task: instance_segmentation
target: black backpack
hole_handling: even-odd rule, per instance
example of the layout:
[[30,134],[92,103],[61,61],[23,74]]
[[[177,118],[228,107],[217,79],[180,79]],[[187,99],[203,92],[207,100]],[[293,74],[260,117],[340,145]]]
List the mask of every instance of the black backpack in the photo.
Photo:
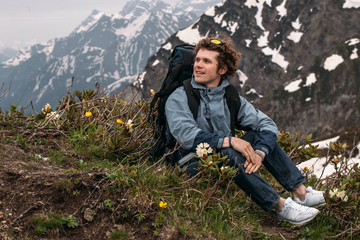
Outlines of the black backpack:
[[[172,152],[176,144],[176,140],[173,137],[167,138],[165,133],[167,126],[167,122],[165,112],[165,104],[168,98],[174,90],[183,85],[187,95],[189,107],[195,119],[197,118],[198,109],[200,104],[200,94],[198,90],[191,87],[191,80],[193,72],[193,68],[194,58],[193,53],[195,46],[185,44],[183,45],[179,45],[174,48],[169,59],[169,65],[167,74],[159,91],[155,94],[150,106],[149,119],[153,119],[156,118],[156,127],[154,139],[156,141],[152,151],[153,158],[158,159],[167,153]],[[232,135],[235,136],[235,125],[239,109],[240,109],[240,98],[234,86],[230,84],[225,90],[225,95],[227,103],[231,116],[231,127]],[[166,161],[174,165],[178,159],[176,154],[171,154],[166,157]],[[157,103],[157,117],[153,110]]]

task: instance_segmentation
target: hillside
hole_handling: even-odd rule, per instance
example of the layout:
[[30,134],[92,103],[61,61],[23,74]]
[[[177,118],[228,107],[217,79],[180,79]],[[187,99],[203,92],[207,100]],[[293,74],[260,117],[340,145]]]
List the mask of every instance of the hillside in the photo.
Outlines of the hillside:
[[[307,184],[327,191],[327,205],[321,209],[321,214],[313,221],[305,226],[296,227],[277,221],[275,212],[265,213],[227,179],[231,179],[231,169],[219,175],[219,170],[210,165],[207,159],[202,159],[204,165],[199,178],[189,179],[185,173],[160,161],[154,162],[150,157],[153,124],[146,122],[149,103],[141,101],[136,103],[126,102],[116,97],[106,97],[96,90],[77,91],[64,97],[58,109],[53,109],[49,106],[44,106],[42,113],[36,116],[26,116],[13,106],[9,112],[0,112],[0,239],[253,239],[346,238],[356,238],[360,236],[359,219],[360,169],[346,164],[349,156],[357,156],[359,152],[359,127],[340,133],[330,152],[324,149],[317,153],[326,156],[329,164],[333,164],[336,156],[339,171],[333,176],[327,176],[326,181],[313,178],[309,170],[302,169],[307,179]],[[297,142],[303,138],[292,137],[285,133],[279,133],[279,142],[297,163],[315,156],[317,149],[310,144],[302,146]],[[287,195],[262,167],[260,172],[274,187],[281,195]],[[346,202],[339,197],[330,195],[335,188],[346,191]],[[212,157],[215,163],[223,160]],[[345,166],[346,172],[340,172]]]

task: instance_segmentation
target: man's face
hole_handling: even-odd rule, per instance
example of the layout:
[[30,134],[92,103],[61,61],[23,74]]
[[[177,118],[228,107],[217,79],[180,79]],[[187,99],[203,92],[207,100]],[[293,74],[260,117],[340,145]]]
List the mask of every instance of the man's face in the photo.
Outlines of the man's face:
[[195,57],[194,68],[194,74],[195,82],[201,84],[207,88],[212,87],[216,87],[219,85],[221,78],[222,74],[226,73],[226,69],[222,69],[218,70],[218,63],[217,58],[219,54],[218,52],[210,50],[205,49],[201,48],[203,49],[200,49]]

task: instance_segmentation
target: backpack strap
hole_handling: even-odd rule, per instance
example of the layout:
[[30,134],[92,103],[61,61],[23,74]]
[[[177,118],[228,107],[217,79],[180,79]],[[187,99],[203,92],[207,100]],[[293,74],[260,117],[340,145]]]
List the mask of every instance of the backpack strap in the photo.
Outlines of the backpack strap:
[[231,132],[232,136],[235,136],[235,127],[237,119],[238,114],[240,109],[241,104],[239,95],[235,87],[231,84],[229,84],[225,89],[225,96],[226,100],[230,113],[230,124]]
[[183,81],[183,85],[188,99],[188,104],[191,111],[195,120],[197,119],[197,116],[200,103],[200,95],[199,90],[193,88],[191,84],[191,78],[190,78]]
[[[231,133],[234,137],[235,135],[235,127],[239,110],[241,104],[239,95],[235,87],[231,84],[229,84],[225,89],[225,94],[226,102],[228,106],[230,113],[230,123]],[[197,119],[197,116],[200,103],[200,95],[199,90],[193,88],[191,84],[191,78],[186,80],[183,83],[188,100],[188,104],[191,111],[195,120]]]

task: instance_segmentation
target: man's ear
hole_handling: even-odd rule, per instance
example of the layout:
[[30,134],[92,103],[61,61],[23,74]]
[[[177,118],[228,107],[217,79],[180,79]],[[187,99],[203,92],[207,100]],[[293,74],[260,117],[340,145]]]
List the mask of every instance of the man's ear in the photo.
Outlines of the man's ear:
[[228,71],[228,69],[226,65],[224,65],[219,71],[220,74],[223,75]]

